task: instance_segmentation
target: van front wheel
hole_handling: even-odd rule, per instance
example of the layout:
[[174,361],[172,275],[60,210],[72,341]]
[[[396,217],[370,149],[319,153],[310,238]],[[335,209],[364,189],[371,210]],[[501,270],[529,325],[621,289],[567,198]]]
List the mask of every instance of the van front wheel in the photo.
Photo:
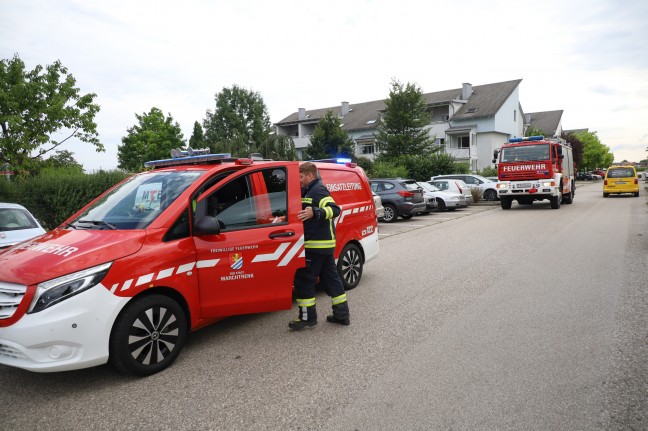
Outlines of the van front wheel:
[[363,258],[360,250],[358,246],[354,244],[347,244],[342,251],[337,262],[337,268],[343,285],[346,290],[351,290],[357,286],[361,278],[363,270]]
[[166,296],[154,294],[135,299],[127,305],[118,317],[112,331],[110,339],[110,364],[122,372],[143,375],[150,375],[161,371],[170,365],[175,360],[183,346],[188,332],[188,327],[184,311],[177,302]]

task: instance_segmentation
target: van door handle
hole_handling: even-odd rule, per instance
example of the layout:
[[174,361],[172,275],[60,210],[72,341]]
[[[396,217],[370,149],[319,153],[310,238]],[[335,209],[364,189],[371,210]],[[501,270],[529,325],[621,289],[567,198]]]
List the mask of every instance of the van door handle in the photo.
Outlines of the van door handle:
[[286,231],[284,232],[275,232],[270,234],[268,238],[272,239],[280,237],[291,237],[295,235],[295,232],[293,231]]

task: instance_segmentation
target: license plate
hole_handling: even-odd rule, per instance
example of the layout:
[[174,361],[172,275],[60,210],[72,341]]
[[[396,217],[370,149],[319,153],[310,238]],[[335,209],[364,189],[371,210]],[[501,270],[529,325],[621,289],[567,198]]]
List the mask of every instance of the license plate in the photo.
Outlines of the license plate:
[[530,183],[524,183],[520,184],[517,184],[516,188],[529,188],[533,185]]
[[623,181],[617,181],[615,184],[623,185],[627,183]]

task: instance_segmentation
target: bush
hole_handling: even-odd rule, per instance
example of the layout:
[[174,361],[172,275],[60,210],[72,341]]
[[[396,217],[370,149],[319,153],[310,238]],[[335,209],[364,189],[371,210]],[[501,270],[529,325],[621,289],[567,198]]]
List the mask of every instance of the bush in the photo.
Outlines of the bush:
[[479,188],[475,187],[472,187],[470,190],[472,198],[473,203],[477,203],[483,197],[483,193],[482,192]]
[[[453,157],[444,153],[435,153],[430,155],[401,156],[396,158],[387,158],[379,156],[374,165],[371,175],[373,178],[384,177],[400,177],[412,179],[419,181],[428,181],[432,176],[453,173],[457,173],[457,165]],[[397,171],[400,175],[394,175]],[[382,175],[388,173],[392,175]]]
[[373,168],[367,175],[371,178],[398,178],[400,177],[405,178],[409,177],[407,169],[403,166],[399,166],[393,163],[385,161],[378,161],[373,164]]
[[48,171],[34,177],[27,177],[19,178],[11,182],[9,187],[0,186],[0,200],[6,202],[13,202],[25,206],[41,223],[45,229],[50,230],[55,228],[86,204],[111,187],[129,175],[121,171],[100,172],[93,174],[86,174],[62,170]]
[[477,172],[477,174],[486,177],[496,177],[498,174],[497,169],[492,167],[489,167]]

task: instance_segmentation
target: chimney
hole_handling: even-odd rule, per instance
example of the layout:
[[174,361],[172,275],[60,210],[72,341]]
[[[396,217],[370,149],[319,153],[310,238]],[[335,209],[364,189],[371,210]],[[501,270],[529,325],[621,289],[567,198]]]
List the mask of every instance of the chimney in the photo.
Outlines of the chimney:
[[344,100],[341,104],[341,117],[342,117],[346,116],[349,112],[349,102],[344,102]]
[[462,86],[462,90],[461,99],[464,100],[468,100],[472,93],[472,85],[469,83],[463,83]]
[[306,119],[305,108],[298,108],[298,120],[301,121]]

